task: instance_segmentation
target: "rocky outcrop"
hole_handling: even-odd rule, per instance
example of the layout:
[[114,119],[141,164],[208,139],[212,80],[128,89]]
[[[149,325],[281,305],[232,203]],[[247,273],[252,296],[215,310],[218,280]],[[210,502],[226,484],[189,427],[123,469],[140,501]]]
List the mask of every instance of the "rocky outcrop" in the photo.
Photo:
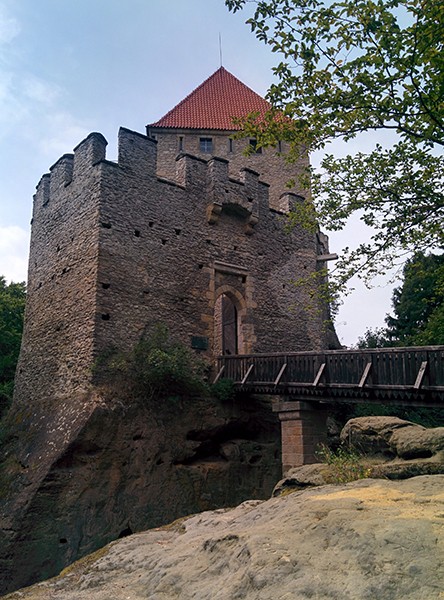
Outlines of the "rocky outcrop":
[[428,429],[417,424],[394,417],[360,417],[349,420],[341,432],[341,441],[367,454],[381,454],[391,457],[397,457],[405,459],[424,458],[429,458],[444,450],[444,427],[440,427]]
[[248,498],[268,498],[281,473],[279,424],[269,402],[253,398],[223,403],[215,400],[195,398],[154,399],[149,405],[137,402],[98,403],[80,428],[68,438],[54,427],[39,427],[30,434],[24,425],[16,430],[17,439],[6,446],[1,475],[0,594],[57,574],[67,565],[113,540],[152,527],[159,526],[184,515],[225,506],[233,506]]
[[[338,483],[368,477],[395,480],[406,479],[422,475],[444,474],[444,427],[432,428],[428,429],[416,424],[394,417],[362,417],[349,420],[339,434],[344,452],[342,456],[332,454],[330,461],[293,468],[286,472],[285,477],[277,483],[273,491],[275,497],[295,490],[332,483]],[[348,449],[352,453],[347,455]]]
[[184,519],[169,526],[134,535],[113,543],[97,553],[71,566],[60,577],[7,596],[8,600],[146,600],[231,600],[235,599],[274,600],[338,599],[343,600],[437,600],[442,598],[444,575],[442,559],[444,555],[443,504],[444,475],[420,477],[396,482],[369,479],[340,486],[324,486],[261,502],[246,502],[234,509],[207,512]]

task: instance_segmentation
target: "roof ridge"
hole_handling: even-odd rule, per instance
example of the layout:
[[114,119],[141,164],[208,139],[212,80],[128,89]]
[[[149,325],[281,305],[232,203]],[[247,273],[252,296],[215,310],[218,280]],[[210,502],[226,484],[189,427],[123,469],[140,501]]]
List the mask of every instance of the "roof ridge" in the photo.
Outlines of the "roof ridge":
[[264,113],[271,108],[271,104],[222,66],[221,66],[162,117],[154,123],[148,125],[148,127],[165,127],[169,128],[235,130],[240,128],[233,124],[232,119],[236,117],[242,117],[255,110]]

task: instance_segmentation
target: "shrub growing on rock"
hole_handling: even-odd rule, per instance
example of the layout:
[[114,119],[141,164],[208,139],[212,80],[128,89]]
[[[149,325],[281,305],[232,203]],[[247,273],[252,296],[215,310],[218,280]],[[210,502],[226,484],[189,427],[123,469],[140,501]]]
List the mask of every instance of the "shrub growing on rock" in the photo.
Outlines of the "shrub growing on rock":
[[112,350],[100,357],[95,368],[99,381],[112,384],[126,389],[139,399],[149,401],[155,398],[162,398],[173,396],[191,395],[208,393],[209,387],[207,383],[208,365],[182,344],[176,341],[171,337],[167,327],[162,324],[158,324],[140,340],[130,352],[124,352]]

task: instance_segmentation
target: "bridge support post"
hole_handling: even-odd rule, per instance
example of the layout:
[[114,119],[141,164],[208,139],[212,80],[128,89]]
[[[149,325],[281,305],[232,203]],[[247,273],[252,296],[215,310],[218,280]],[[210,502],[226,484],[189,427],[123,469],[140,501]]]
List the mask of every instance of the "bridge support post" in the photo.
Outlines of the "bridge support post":
[[282,462],[283,475],[292,467],[320,462],[315,453],[321,443],[326,443],[327,435],[327,429],[326,425],[327,413],[326,407],[319,403],[300,401],[289,401],[285,399],[275,403],[272,410],[278,413],[281,424]]

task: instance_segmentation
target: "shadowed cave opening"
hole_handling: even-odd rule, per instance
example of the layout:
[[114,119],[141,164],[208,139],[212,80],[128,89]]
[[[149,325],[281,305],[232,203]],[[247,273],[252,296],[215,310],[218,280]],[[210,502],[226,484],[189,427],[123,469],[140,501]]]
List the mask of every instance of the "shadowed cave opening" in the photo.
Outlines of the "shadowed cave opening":
[[121,539],[128,536],[133,534],[133,532],[130,526],[128,524],[128,527],[127,527],[120,532],[117,538],[117,539]]
[[[220,450],[221,444],[237,440],[250,441],[257,441],[261,436],[261,430],[252,419],[247,421],[233,421],[222,426],[204,430],[192,430],[188,432],[186,438],[187,440],[199,442],[199,446],[194,449],[194,454],[190,457],[175,462],[174,464],[191,465],[198,462],[206,460],[224,461],[228,460],[222,454]],[[262,454],[258,453],[249,459],[250,464],[256,464],[261,460]]]

